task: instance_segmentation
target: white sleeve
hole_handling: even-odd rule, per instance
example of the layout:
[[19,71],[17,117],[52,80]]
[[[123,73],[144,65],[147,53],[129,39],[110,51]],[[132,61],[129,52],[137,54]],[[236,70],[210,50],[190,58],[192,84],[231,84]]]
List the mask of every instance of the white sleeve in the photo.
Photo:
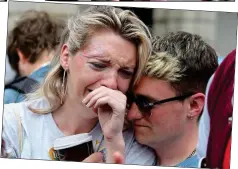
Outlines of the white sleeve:
[[18,128],[19,124],[17,119],[13,111],[14,104],[6,104],[4,105],[3,118],[3,122],[2,135],[2,139],[3,139],[5,144],[4,147],[4,152],[7,153],[7,157],[12,158],[20,158],[19,155],[19,145],[18,132]]
[[125,138],[126,145],[125,152],[125,164],[146,165],[153,165],[156,159],[155,155],[152,149],[146,146],[142,145],[137,142],[133,133],[133,132],[128,131],[130,132],[127,132],[124,138]]
[[197,155],[199,159],[206,157],[207,147],[208,141],[210,130],[210,117],[208,111],[207,99],[210,86],[214,75],[209,79],[209,81],[207,85],[206,92],[206,96],[204,110],[203,110],[201,118],[199,122],[199,131],[197,149]]

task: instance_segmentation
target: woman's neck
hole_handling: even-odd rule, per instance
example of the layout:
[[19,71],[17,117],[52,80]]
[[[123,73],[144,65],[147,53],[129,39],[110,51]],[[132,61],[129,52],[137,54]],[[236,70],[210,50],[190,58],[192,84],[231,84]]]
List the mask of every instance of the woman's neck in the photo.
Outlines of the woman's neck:
[[86,117],[85,113],[85,106],[79,103],[69,99],[67,99],[63,105],[58,109],[52,113],[53,118],[56,124],[61,131],[66,135],[73,135],[82,133],[86,133],[90,132],[97,123],[98,119],[97,117],[90,118]]

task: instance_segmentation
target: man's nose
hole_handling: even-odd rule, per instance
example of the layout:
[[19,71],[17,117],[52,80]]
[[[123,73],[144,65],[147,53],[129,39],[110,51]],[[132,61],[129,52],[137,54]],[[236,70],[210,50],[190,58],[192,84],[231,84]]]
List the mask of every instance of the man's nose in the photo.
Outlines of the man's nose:
[[129,110],[127,115],[129,120],[133,121],[134,120],[141,119],[143,117],[141,113],[140,113],[138,108],[136,104],[134,102],[131,106],[131,108]]

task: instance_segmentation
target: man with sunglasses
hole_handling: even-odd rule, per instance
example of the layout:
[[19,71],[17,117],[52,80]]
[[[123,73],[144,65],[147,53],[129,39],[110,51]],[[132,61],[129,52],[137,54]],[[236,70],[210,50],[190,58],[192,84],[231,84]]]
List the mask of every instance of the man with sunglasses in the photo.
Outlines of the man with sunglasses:
[[205,98],[205,91],[207,83],[210,77],[215,71],[218,65],[216,51],[200,38],[200,36],[184,32],[178,32],[174,33],[170,33],[159,38],[155,38],[153,42],[153,52],[146,66],[143,76],[135,88],[133,93],[128,93],[128,104],[130,108],[128,112],[128,119],[133,121],[133,125],[137,141],[154,149],[158,159],[154,163],[154,165],[165,166],[188,167],[197,167],[199,160],[196,155],[196,147],[198,139],[198,126],[199,118],[203,109]]

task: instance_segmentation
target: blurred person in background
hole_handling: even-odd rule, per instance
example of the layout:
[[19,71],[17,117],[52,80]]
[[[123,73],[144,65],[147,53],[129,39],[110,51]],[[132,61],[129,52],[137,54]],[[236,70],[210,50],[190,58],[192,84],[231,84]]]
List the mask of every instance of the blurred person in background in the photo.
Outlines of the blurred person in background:
[[[5,86],[4,97],[4,104],[10,103],[17,102],[24,100],[24,95],[32,90],[34,86],[42,82],[45,76],[49,70],[49,63],[59,42],[59,38],[64,25],[59,22],[57,22],[50,17],[48,13],[41,11],[36,11],[30,10],[23,13],[19,20],[9,34],[8,38],[7,51],[7,58],[11,67],[17,74],[16,78],[10,83]],[[6,71],[6,76],[9,76],[9,75]],[[6,77],[7,81],[9,77]]]
[[236,50],[234,50],[226,56],[214,74],[210,79],[206,91],[206,102],[202,116],[199,125],[199,139],[197,147],[198,156],[202,159],[199,166],[206,168],[216,168],[229,169],[230,167],[231,136],[232,128],[232,119],[234,99],[234,88],[235,68],[235,64]]
[[136,86],[130,96],[131,106],[128,113],[128,119],[133,121],[133,125],[135,132],[136,140],[140,143],[153,148],[157,155],[157,159],[154,163],[154,165],[162,166],[191,167],[197,168],[199,160],[196,154],[196,147],[198,139],[198,121],[203,109],[205,98],[205,91],[207,83],[210,77],[215,71],[218,65],[216,53],[212,47],[205,42],[200,36],[184,32],[177,32],[173,33],[169,33],[159,38],[155,38],[153,45],[153,52],[148,61],[144,70],[144,74]]
[[11,66],[9,62],[9,60],[8,56],[6,56],[5,69],[5,80],[4,78],[5,85],[9,84],[10,83],[15,79],[17,74],[16,73],[16,72]]

